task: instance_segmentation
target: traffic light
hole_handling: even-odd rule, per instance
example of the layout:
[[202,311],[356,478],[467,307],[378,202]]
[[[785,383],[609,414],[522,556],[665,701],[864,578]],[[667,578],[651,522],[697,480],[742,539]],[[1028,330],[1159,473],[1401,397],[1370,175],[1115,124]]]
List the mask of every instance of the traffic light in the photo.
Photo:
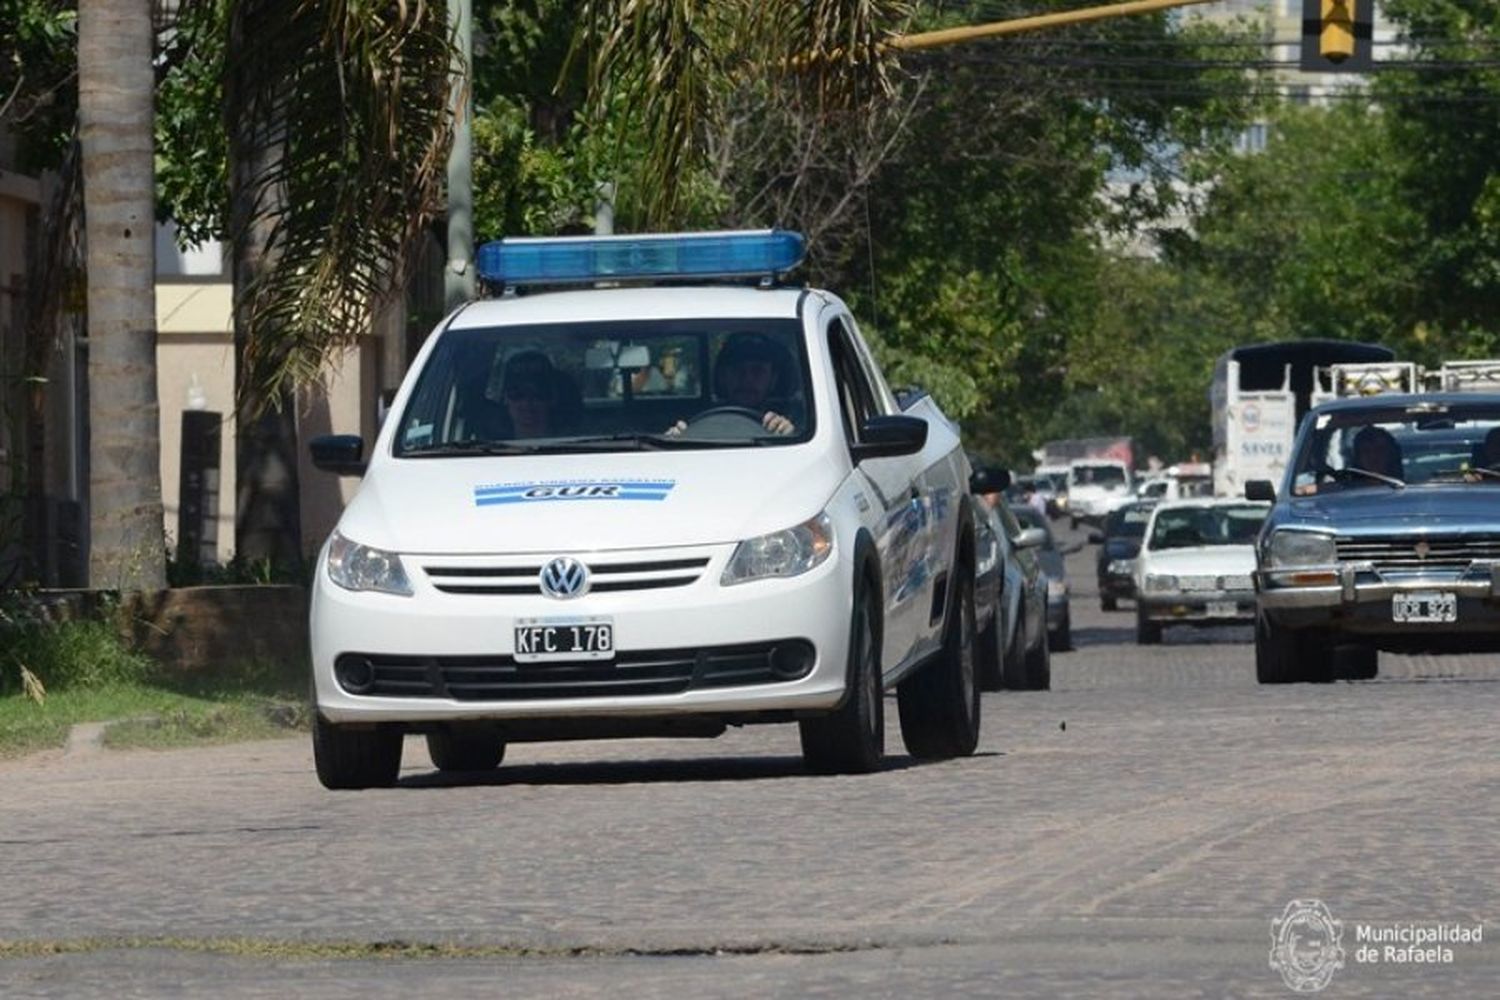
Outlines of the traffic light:
[[1333,63],[1342,63],[1355,53],[1354,19],[1354,0],[1321,0],[1321,13],[1319,33],[1319,55]]
[[1373,68],[1371,48],[1374,0],[1303,0],[1303,26],[1300,68],[1311,72],[1368,72]]

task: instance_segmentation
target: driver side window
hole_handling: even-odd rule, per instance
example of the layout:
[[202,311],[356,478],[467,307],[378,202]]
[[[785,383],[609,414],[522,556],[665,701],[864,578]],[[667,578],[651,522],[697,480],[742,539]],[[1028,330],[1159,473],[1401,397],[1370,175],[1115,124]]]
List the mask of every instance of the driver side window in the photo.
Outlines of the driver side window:
[[865,421],[880,412],[875,401],[875,395],[867,381],[856,351],[846,328],[840,320],[834,319],[828,327],[828,346],[833,363],[841,413],[847,441],[858,442],[858,434]]

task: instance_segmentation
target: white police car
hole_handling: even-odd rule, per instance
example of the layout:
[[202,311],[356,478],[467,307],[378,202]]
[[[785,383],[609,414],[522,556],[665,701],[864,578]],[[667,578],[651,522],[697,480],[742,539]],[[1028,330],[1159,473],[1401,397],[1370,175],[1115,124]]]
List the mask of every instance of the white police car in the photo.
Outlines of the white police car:
[[730,724],[798,721],[805,760],[814,770],[860,772],[878,768],[884,746],[883,690],[897,687],[902,736],[918,758],[972,754],[981,722],[974,662],[973,517],[967,494],[969,468],[954,427],[926,396],[898,406],[844,304],[829,293],[776,282],[803,257],[800,235],[776,231],[668,236],[506,240],[480,248],[480,275],[506,294],[464,306],[446,318],[418,355],[365,462],[358,437],[325,437],[310,443],[319,468],[365,479],[318,558],[311,611],[316,771],[330,789],[390,785],[397,779],[405,732],[424,732],[434,766],[447,771],[496,767],[508,741],[719,734]]

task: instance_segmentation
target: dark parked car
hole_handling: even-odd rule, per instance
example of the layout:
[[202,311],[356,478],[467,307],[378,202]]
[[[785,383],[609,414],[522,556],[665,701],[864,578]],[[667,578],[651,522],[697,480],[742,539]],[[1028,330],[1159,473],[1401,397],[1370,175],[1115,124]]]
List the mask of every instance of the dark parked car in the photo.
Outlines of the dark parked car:
[[976,651],[982,689],[1044,690],[1050,687],[1050,655],[1047,615],[1047,577],[1042,568],[1041,549],[1049,540],[1046,532],[1023,527],[1003,502],[1001,490],[1009,475],[981,467],[971,480],[976,512],[976,624],[979,631]]
[[1091,532],[1089,541],[1100,545],[1096,565],[1096,571],[1102,611],[1116,611],[1118,599],[1135,599],[1134,573],[1135,563],[1146,527],[1156,501],[1142,501],[1126,505],[1106,517],[1102,531]]
[[1050,646],[1054,650],[1066,651],[1072,649],[1069,590],[1064,563],[1064,551],[1058,548],[1046,516],[1027,506],[1011,506],[1010,511],[1023,528],[1038,528],[1046,532],[1046,541],[1038,550],[1041,567],[1047,581],[1047,625]]
[[1375,677],[1379,651],[1500,651],[1500,435],[1500,394],[1428,393],[1343,399],[1314,408],[1303,421],[1278,495],[1268,480],[1246,483],[1247,497],[1277,500],[1257,540],[1256,665],[1260,683],[1274,683]]

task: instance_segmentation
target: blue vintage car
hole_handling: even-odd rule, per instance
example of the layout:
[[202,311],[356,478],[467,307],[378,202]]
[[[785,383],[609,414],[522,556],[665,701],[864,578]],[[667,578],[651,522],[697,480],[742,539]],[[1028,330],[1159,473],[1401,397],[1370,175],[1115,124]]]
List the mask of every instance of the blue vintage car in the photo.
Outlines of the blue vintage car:
[[1500,650],[1500,394],[1426,393],[1343,399],[1314,408],[1302,422],[1279,492],[1267,481],[1247,482],[1246,497],[1277,501],[1257,540],[1256,664],[1260,683],[1368,679],[1377,675],[1379,650],[1451,652]]

